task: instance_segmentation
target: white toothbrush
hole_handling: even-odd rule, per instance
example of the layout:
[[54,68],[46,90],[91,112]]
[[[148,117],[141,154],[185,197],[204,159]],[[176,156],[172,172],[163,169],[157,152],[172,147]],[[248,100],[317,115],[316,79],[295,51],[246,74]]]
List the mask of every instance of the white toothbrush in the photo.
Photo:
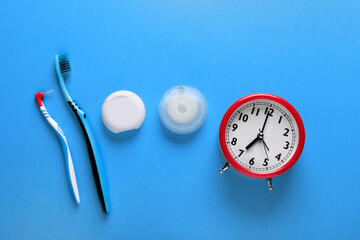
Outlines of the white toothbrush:
[[35,94],[35,97],[38,104],[43,115],[47,121],[52,127],[56,132],[60,140],[63,150],[66,162],[66,165],[68,177],[72,190],[73,195],[75,199],[78,204],[80,203],[80,199],[79,192],[76,179],[75,172],[72,159],[67,141],[65,136],[58,123],[50,116],[45,107],[42,100],[47,93],[54,92],[52,91],[54,90],[43,93],[45,92],[39,92]]

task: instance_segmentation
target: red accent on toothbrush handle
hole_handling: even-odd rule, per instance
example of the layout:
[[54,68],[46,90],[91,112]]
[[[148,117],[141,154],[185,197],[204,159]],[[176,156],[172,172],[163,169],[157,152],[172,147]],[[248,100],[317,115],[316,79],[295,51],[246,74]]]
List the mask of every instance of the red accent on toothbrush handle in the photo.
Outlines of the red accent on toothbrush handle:
[[43,104],[42,99],[43,99],[45,94],[43,92],[39,92],[35,94],[35,98],[39,106],[39,107],[43,106]]

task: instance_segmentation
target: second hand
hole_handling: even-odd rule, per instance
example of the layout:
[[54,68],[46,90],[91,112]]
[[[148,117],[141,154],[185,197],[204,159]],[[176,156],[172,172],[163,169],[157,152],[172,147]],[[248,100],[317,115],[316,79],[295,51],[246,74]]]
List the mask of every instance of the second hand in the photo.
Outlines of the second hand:
[[265,142],[262,140],[263,145],[265,152],[267,160],[268,159],[269,159],[267,151],[268,148]]

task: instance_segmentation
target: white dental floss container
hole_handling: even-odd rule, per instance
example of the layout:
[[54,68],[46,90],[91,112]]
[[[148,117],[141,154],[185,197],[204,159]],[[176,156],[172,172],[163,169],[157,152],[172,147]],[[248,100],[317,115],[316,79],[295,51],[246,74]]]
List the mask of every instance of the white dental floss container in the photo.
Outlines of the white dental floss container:
[[132,92],[128,91],[117,91],[108,96],[103,103],[101,112],[103,123],[111,132],[118,133],[134,129],[138,129],[142,124],[145,118],[145,107],[143,102],[138,95]]

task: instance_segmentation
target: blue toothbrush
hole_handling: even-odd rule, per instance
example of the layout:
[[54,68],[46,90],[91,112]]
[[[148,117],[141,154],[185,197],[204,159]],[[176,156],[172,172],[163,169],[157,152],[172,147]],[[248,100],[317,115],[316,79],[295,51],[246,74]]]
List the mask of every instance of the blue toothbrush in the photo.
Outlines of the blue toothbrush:
[[105,212],[110,212],[110,199],[107,181],[105,171],[101,157],[94,138],[87,120],[87,116],[83,109],[80,108],[71,97],[68,92],[65,85],[64,78],[66,74],[71,72],[69,60],[67,54],[61,55],[55,55],[55,62],[56,70],[61,89],[66,100],[70,107],[73,111],[76,116],[79,123],[83,132],[86,142],[90,159],[91,164],[94,178],[98,193],[103,207]]

